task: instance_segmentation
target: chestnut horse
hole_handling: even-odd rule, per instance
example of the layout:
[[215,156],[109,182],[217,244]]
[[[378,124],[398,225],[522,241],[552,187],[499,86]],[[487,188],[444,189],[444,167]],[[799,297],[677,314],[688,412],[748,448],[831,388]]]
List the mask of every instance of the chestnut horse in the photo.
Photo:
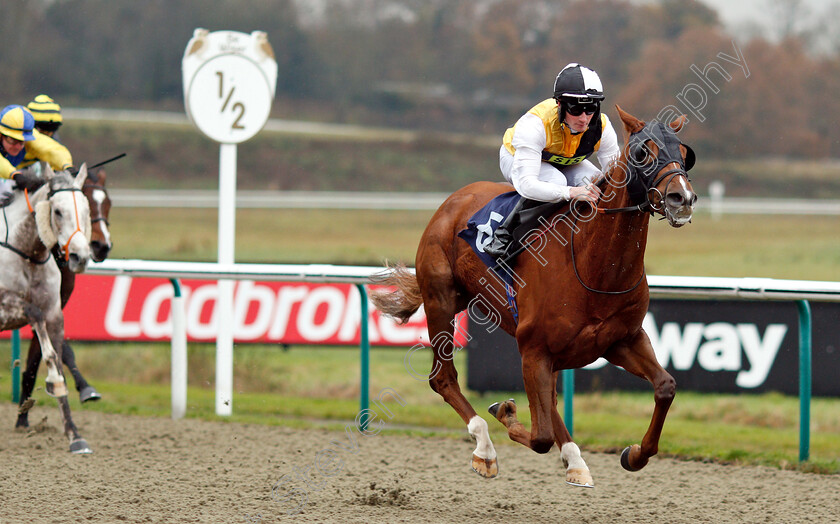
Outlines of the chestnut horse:
[[[90,210],[91,229],[90,244],[91,259],[99,263],[106,259],[112,247],[108,221],[111,207],[111,200],[106,189],[107,175],[101,167],[98,171],[89,170],[81,189],[88,202]],[[36,381],[38,369],[42,358],[40,341],[37,337],[33,337],[30,342],[26,367],[22,375],[21,388],[20,409],[16,427],[23,428],[28,427],[28,409],[31,405],[30,398]],[[65,339],[61,353],[62,364],[66,365],[72,375],[82,403],[98,400],[101,396],[86,380],[77,367],[72,348]],[[67,265],[60,262],[60,257],[54,257],[59,263],[61,278],[60,296],[62,309],[65,307],[75,287],[75,274]]]
[[662,214],[674,228],[690,222],[696,198],[686,173],[694,163],[694,152],[675,137],[686,120],[684,115],[668,126],[654,122],[649,125],[616,107],[628,138],[621,156],[600,182],[603,194],[597,210],[587,203],[574,202],[540,221],[542,225],[525,238],[526,249],[513,263],[501,265],[514,277],[511,289],[518,315],[518,322],[502,284],[458,235],[470,218],[493,198],[512,189],[506,183],[476,182],[452,194],[435,213],[422,236],[416,258],[416,276],[402,266],[393,267],[376,282],[397,287],[396,291],[371,292],[372,302],[381,312],[403,322],[424,303],[434,358],[429,383],[461,417],[477,443],[471,466],[481,476],[489,478],[498,475],[497,457],[484,419],[479,416],[461,392],[454,363],[453,318],[466,308],[473,328],[499,326],[517,339],[531,418],[530,432],[517,418],[513,400],[492,405],[489,412],[508,428],[509,437],[539,453],[547,453],[556,442],[569,484],[593,487],[592,475],[558,412],[556,387],[559,370],[583,367],[602,357],[653,384],[655,405],[650,425],[640,444],[625,448],[620,461],[625,470],[638,471],[655,455],[666,415],[675,394],[675,381],[659,364],[642,324],[650,300],[643,259],[651,214]]

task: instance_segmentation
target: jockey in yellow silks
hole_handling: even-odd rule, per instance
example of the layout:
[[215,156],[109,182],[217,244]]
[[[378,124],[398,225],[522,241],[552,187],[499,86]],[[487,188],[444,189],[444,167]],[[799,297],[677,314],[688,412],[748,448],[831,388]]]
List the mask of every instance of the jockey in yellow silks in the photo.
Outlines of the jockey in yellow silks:
[[73,163],[71,154],[67,148],[58,142],[34,129],[35,121],[31,113],[21,105],[8,105],[0,113],[0,197],[8,195],[13,189],[12,180],[16,183],[17,187],[31,189],[42,184],[43,180],[35,173],[22,169],[39,161],[47,162],[54,170],[64,170],[72,167]]
[[[520,223],[519,214],[524,206],[575,199],[596,202],[601,193],[592,183],[602,176],[601,169],[606,169],[619,155],[618,139],[608,117],[600,111],[600,103],[604,98],[602,85],[597,72],[572,62],[561,70],[554,82],[554,97],[539,103],[522,116],[504,135],[500,153],[500,168],[505,178],[523,198],[514,210],[496,230],[493,241],[484,251],[498,257],[506,252],[511,241],[514,228]],[[586,158],[596,152],[601,170]]]

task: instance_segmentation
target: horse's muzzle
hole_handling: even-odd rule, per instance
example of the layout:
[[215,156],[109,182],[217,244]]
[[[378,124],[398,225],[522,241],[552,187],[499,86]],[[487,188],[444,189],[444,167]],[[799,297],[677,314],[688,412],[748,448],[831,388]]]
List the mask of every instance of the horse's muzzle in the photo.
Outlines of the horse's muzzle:
[[67,263],[70,270],[75,273],[79,273],[84,272],[87,266],[90,257],[80,256],[72,252],[69,256]]
[[693,214],[693,210],[697,200],[696,194],[692,191],[685,191],[684,190],[671,192],[665,195],[665,205],[664,213],[669,223],[673,227],[678,228],[690,222]]
[[96,240],[90,241],[91,254],[91,258],[96,262],[101,262],[107,258],[112,247],[113,246],[105,242],[101,242]]

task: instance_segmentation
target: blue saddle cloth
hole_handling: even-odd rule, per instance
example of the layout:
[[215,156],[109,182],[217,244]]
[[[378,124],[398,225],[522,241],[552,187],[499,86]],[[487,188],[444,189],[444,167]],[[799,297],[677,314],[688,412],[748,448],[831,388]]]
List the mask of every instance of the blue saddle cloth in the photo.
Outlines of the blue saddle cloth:
[[[520,199],[520,195],[515,191],[510,191],[494,198],[472,216],[467,223],[467,227],[458,233],[459,237],[466,241],[480,259],[491,269],[498,265],[496,259],[483,250],[492,242],[494,231],[505,219]],[[496,275],[512,288],[513,280],[509,271],[502,267],[495,268]]]

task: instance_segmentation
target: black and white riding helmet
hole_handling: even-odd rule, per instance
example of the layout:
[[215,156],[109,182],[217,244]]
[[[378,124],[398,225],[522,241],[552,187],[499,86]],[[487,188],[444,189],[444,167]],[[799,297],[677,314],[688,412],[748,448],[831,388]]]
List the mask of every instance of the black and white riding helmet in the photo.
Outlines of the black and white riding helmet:
[[577,63],[570,63],[559,72],[554,82],[554,99],[572,104],[590,104],[599,102],[605,98],[601,81],[597,73],[590,69]]

